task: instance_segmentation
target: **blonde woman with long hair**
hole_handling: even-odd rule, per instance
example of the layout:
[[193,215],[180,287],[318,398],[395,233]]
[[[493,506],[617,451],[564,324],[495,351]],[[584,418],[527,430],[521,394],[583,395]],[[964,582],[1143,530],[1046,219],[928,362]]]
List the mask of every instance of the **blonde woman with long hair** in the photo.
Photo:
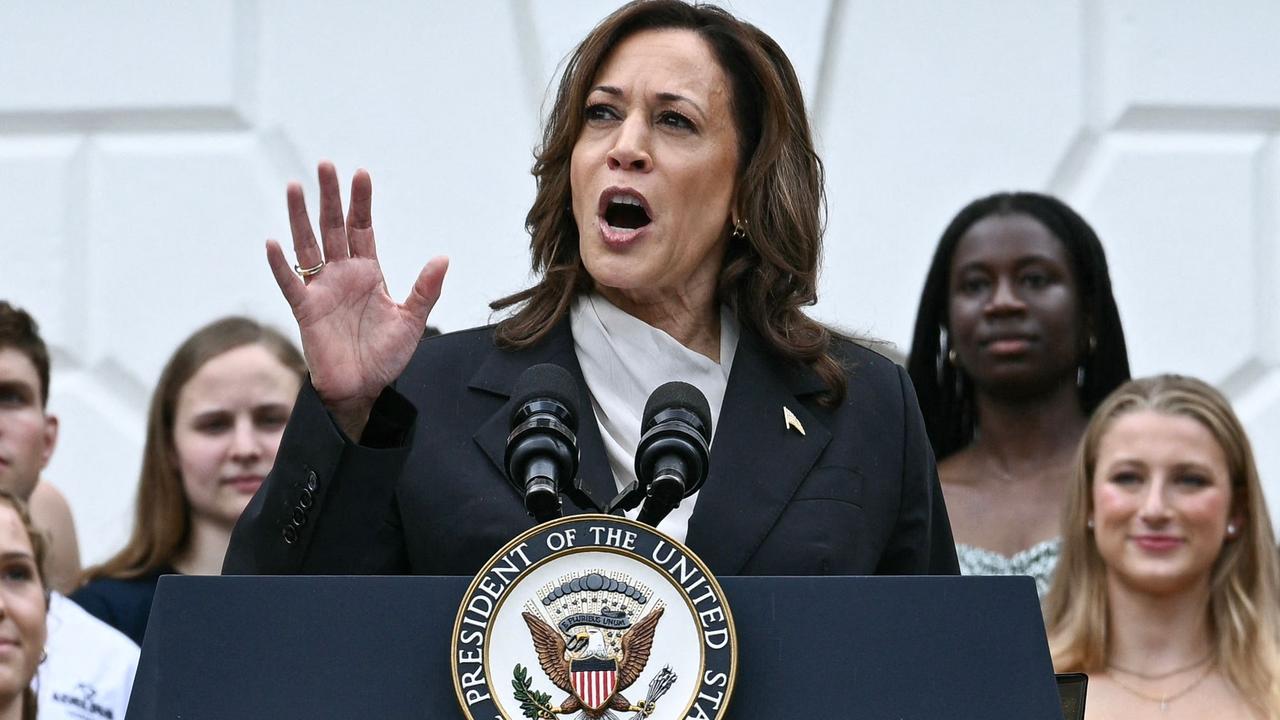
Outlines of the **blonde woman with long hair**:
[[1095,412],[1082,440],[1064,519],[1064,544],[1061,562],[1045,608],[1055,670],[1090,674],[1087,720],[1161,718],[1253,718],[1280,720],[1280,562],[1249,439],[1226,399],[1209,385],[1191,378],[1167,375],[1131,381],[1114,391]]

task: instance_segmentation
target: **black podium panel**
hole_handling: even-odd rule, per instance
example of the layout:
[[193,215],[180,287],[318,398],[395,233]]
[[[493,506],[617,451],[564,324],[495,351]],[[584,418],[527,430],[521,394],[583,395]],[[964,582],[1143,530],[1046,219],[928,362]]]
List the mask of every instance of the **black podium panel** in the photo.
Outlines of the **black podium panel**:
[[[739,671],[729,717],[736,719],[827,717],[903,720],[977,719],[1060,720],[1058,697],[1032,580],[1018,577],[725,577],[719,578],[732,607],[739,640]],[[460,718],[449,666],[450,636],[457,607],[471,579],[458,577],[167,577],[159,581],[127,720],[231,718]]]
[[895,720],[1060,719],[1061,709],[1033,579],[1026,577],[830,577],[784,578],[721,577],[732,610],[740,641],[738,683],[731,703],[735,720],[807,717],[809,711],[822,710],[821,717]]

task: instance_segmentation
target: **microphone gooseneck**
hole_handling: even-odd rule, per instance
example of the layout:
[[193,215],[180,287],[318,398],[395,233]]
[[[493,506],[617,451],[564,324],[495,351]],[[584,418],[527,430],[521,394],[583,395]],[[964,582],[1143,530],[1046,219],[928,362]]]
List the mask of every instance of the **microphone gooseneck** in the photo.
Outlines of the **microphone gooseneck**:
[[706,480],[709,468],[709,445],[712,428],[709,405],[703,393],[691,384],[677,381],[663,384],[650,395],[642,415],[641,436],[635,459],[636,476],[644,497],[638,520],[656,527],[682,500],[696,492]]
[[513,395],[515,401],[511,419],[511,430],[506,443],[505,464],[508,479],[523,497],[526,510],[539,523],[559,517],[562,505],[560,495],[565,486],[571,484],[578,471],[579,455],[576,440],[578,409],[578,387],[568,371],[554,364],[539,364],[528,368],[518,378]]

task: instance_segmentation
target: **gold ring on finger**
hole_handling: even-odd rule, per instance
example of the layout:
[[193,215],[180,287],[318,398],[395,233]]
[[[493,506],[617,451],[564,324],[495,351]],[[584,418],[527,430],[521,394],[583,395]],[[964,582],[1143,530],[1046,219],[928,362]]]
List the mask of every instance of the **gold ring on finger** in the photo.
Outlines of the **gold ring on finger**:
[[326,263],[322,260],[317,264],[312,267],[307,268],[303,268],[299,265],[294,264],[294,269],[297,274],[304,279],[317,274],[323,269]]

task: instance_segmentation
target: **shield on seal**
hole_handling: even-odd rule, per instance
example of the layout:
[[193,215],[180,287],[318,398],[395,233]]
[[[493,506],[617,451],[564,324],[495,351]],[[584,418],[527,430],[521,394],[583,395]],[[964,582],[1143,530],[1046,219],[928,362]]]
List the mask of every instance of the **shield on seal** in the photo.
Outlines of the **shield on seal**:
[[614,659],[588,658],[570,661],[571,680],[574,690],[585,706],[593,710],[598,710],[605,706],[615,693],[617,680],[617,665]]

